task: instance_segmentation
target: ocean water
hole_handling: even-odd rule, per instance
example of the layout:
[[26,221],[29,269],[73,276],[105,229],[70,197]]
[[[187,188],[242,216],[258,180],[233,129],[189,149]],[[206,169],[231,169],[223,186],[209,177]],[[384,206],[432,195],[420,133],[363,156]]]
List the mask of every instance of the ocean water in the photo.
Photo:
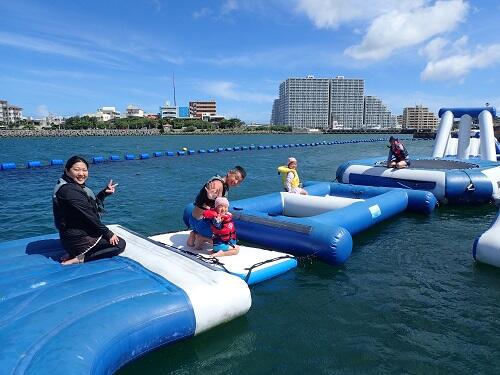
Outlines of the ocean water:
[[[469,373],[496,374],[500,365],[500,269],[474,263],[471,253],[473,240],[488,228],[497,212],[493,205],[458,207],[442,206],[429,216],[407,213],[380,224],[354,237],[353,256],[341,267],[332,267],[317,261],[301,261],[297,269],[252,288],[252,307],[247,315],[198,336],[155,351],[120,369],[119,374],[290,374],[298,373],[331,374],[373,373],[446,374]],[[121,224],[145,235],[184,229],[182,214],[184,206],[192,201],[206,179],[216,173],[223,173],[238,163],[247,169],[248,176],[244,183],[230,192],[230,199],[234,200],[281,190],[280,179],[275,169],[291,155],[298,159],[301,180],[334,180],[337,166],[347,160],[387,154],[384,142],[200,154],[182,157],[166,157],[91,165],[88,185],[95,190],[102,189],[110,178],[119,183],[116,194],[106,200],[104,222]],[[264,145],[367,138],[361,135],[240,135],[236,136],[187,136],[0,139],[0,162],[24,163],[28,160],[66,159],[73,154],[91,156],[172,150],[254,145]],[[0,171],[0,241],[54,232],[51,209],[51,190],[62,171],[60,167]],[[431,155],[432,141],[407,141],[410,154],[417,156]]]

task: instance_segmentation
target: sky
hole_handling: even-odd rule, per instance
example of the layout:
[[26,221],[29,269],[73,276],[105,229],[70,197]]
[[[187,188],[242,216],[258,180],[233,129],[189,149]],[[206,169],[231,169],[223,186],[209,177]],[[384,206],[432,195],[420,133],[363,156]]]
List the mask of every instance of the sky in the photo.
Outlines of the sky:
[[190,100],[216,100],[218,113],[250,123],[269,123],[273,100],[278,97],[279,84],[288,78],[312,75],[318,78],[343,77],[365,79],[365,94],[379,97],[395,115],[402,113],[404,106],[424,105],[436,112],[442,107],[500,105],[500,1],[356,0],[178,0],[43,0],[0,0],[0,98],[23,108],[23,115],[38,118],[49,114],[69,116],[91,113],[104,106],[114,106],[122,113],[130,103],[154,114],[165,101],[174,102],[173,81],[175,76],[176,105],[187,106]]

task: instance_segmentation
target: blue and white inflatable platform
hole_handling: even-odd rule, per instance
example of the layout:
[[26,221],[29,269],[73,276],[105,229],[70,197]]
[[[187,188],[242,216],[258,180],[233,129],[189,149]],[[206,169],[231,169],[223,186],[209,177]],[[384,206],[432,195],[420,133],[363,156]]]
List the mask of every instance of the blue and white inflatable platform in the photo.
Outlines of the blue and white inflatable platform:
[[[127,247],[119,257],[63,267],[59,262],[63,251],[57,234],[34,237],[0,243],[0,366],[3,374],[111,374],[128,362],[154,349],[195,335],[245,314],[251,306],[251,297],[248,285],[241,277],[235,277],[216,264],[211,264],[189,254],[141,236],[120,226],[110,225],[110,230],[127,241]],[[282,263],[273,274],[284,272]]]
[[[379,223],[409,208],[422,212],[430,212],[435,208],[436,198],[429,192],[382,188],[353,186],[324,182],[305,186],[310,195],[303,195],[277,192],[231,202],[231,210],[239,238],[265,247],[290,253],[296,256],[316,256],[327,264],[338,265],[344,263],[352,252],[352,236],[367,228]],[[187,223],[193,207],[189,204],[184,211],[184,221]]]
[[[497,160],[498,141],[494,138],[492,117],[496,115],[496,110],[492,106],[483,108],[442,108],[439,113],[441,117],[433,152],[431,157],[412,157],[410,149],[410,167],[402,169],[386,168],[386,157],[373,158],[349,161],[339,166],[336,172],[336,177],[339,182],[360,185],[393,187],[431,191],[441,203],[482,203],[494,200],[500,201],[500,164]],[[460,118],[458,138],[453,137],[451,130],[455,118]],[[472,121],[477,121],[480,129],[478,139],[478,132],[471,131]]]
[[488,264],[493,266],[500,267],[500,210],[497,214],[495,219],[489,229],[475,240],[472,250],[472,254],[474,259],[479,262]]

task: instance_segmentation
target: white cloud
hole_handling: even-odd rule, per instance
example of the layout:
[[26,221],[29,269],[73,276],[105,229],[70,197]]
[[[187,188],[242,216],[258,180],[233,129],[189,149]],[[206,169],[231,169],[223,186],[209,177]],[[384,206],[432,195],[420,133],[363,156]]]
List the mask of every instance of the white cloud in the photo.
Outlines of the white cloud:
[[41,104],[36,107],[36,115],[40,117],[47,117],[49,114],[48,108],[45,104]]
[[238,90],[238,85],[232,82],[224,81],[208,81],[203,83],[202,84],[202,90],[211,96],[236,101],[246,102],[263,103],[269,102],[270,104],[275,98],[275,96],[266,94],[242,90]]
[[484,47],[478,47],[475,51],[467,53],[454,54],[435,61],[429,61],[421,75],[421,79],[425,81],[438,81],[455,80],[462,81],[473,69],[484,69],[495,65],[500,64],[500,44],[495,44]]
[[370,20],[384,14],[394,11],[409,11],[420,7],[424,4],[424,0],[373,0],[369,1],[363,0],[353,0],[349,1],[341,0],[298,0],[296,7],[297,11],[305,13],[318,28],[335,28],[342,24],[354,21]]
[[449,44],[449,40],[439,37],[432,40],[419,50],[419,54],[425,57],[429,60],[433,60],[437,59],[442,56],[444,48]]
[[458,24],[465,19],[466,14],[469,7],[468,4],[461,0],[453,0],[448,2],[438,1],[432,6],[416,8],[409,11],[401,11],[395,10],[385,14],[381,15],[374,19],[361,43],[345,50],[346,54],[356,59],[363,59],[378,60],[383,59],[391,55],[393,51],[398,49],[417,45],[432,37],[455,29]]
[[238,2],[235,0],[226,0],[222,6],[221,9],[221,14],[223,14],[224,15],[236,10],[239,8]]

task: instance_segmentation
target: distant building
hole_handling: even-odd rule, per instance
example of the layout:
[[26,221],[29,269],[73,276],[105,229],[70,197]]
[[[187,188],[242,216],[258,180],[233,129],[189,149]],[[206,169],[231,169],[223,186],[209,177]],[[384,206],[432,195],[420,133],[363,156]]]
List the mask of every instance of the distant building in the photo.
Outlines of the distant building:
[[279,98],[274,101],[271,118],[271,125],[285,125],[290,126],[295,130],[299,130],[319,128],[363,128],[364,96],[364,79],[351,79],[340,76],[333,78],[316,78],[312,75],[305,78],[289,78],[281,83],[279,89]]
[[364,93],[364,80],[360,79],[344,78],[344,76],[338,76],[335,78],[331,79],[330,104],[331,122],[336,121],[341,127],[346,128],[358,129],[363,127]]
[[217,101],[214,100],[210,101],[193,101],[189,102],[189,116],[191,117],[198,118],[202,118],[203,114],[213,115],[214,117],[217,113],[216,108],[216,102]]
[[102,107],[98,109],[96,113],[85,114],[84,116],[94,117],[98,119],[98,121],[102,121],[105,122],[118,118],[120,118],[120,112],[116,111],[116,107]]
[[0,122],[2,123],[9,124],[14,123],[23,119],[23,117],[22,112],[23,108],[13,105],[9,105],[7,101],[5,100],[0,100]]
[[160,113],[159,111],[160,118],[164,119],[165,118],[178,118],[179,116],[179,107],[175,106],[171,106],[169,101],[166,101],[164,105],[160,107]]
[[364,107],[363,118],[364,128],[369,129],[382,129],[397,128],[397,121],[396,117],[392,114],[382,102],[382,101],[374,96],[365,96],[364,101]]
[[404,108],[403,112],[402,125],[403,129],[414,129],[417,131],[436,131],[438,124],[438,120],[435,114],[429,111],[429,109],[420,105],[413,107],[408,107]]
[[204,113],[201,118],[203,121],[212,122],[217,121],[221,121],[225,119],[225,116],[221,115],[213,115],[208,113]]
[[126,109],[126,117],[129,118],[143,118],[144,116],[144,110],[136,106],[132,105],[128,105]]

